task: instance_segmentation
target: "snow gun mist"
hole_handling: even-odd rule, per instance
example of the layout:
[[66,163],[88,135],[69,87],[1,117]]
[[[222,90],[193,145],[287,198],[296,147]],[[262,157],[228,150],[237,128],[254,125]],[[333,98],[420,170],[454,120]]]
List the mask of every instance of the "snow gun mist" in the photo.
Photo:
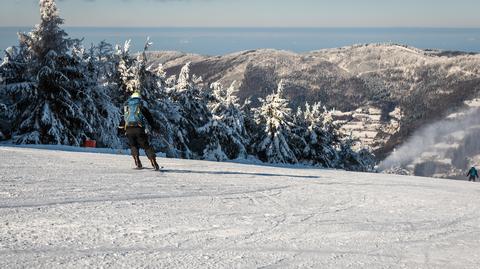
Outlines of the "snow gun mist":
[[476,107],[471,109],[452,114],[445,119],[432,124],[425,128],[418,131],[405,143],[401,147],[397,149],[379,165],[379,170],[383,172],[390,173],[410,174],[418,176],[430,176],[446,178],[462,179],[470,166],[474,166],[480,164],[480,141],[477,139],[480,134],[480,119],[478,115],[480,108]]

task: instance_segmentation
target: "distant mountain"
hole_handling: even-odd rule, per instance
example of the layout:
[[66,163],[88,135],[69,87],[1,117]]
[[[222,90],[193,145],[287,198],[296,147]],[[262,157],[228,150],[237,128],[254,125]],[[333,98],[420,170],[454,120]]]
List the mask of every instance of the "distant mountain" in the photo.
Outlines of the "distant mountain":
[[280,80],[286,80],[286,94],[291,98],[293,107],[308,102],[321,101],[329,108],[337,110],[335,116],[345,124],[344,130],[358,137],[365,144],[374,147],[379,159],[382,159],[420,127],[440,119],[464,106],[464,102],[473,99],[479,95],[480,87],[480,55],[460,52],[446,52],[430,50],[422,50],[406,46],[391,44],[371,44],[315,51],[303,54],[268,49],[244,51],[223,56],[206,56],[176,52],[155,52],[150,54],[151,63],[163,63],[168,76],[178,73],[181,67],[187,62],[192,62],[192,72],[201,76],[207,84],[218,80],[226,86],[237,80],[240,90],[239,95],[240,99],[263,97],[272,92]]

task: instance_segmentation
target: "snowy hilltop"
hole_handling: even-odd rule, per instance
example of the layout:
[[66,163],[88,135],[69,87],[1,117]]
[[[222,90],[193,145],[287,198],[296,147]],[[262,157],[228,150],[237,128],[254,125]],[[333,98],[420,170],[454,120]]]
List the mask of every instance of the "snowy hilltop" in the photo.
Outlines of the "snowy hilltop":
[[363,111],[373,120],[378,115],[381,119],[380,123],[382,128],[373,126],[379,135],[374,141],[382,140],[381,144],[370,143],[382,153],[391,151],[393,145],[398,144],[398,137],[389,138],[394,132],[391,120],[403,123],[400,137],[405,137],[412,133],[419,125],[434,121],[463,106],[463,101],[476,98],[480,87],[480,55],[457,52],[428,51],[395,44],[371,44],[332,49],[328,49],[301,54],[286,51],[270,50],[255,50],[214,57],[172,52],[151,52],[151,61],[155,63],[163,63],[167,75],[176,73],[185,62],[191,62],[191,71],[202,77],[206,82],[219,81],[228,86],[233,81],[237,81],[240,99],[264,97],[275,88],[279,80],[286,81],[285,93],[291,100],[293,106],[300,105],[308,101],[321,101],[323,105],[345,113],[344,118],[355,123],[354,112]]
[[480,257],[475,250],[480,246],[480,237],[476,236],[480,231],[480,185],[468,182],[378,174],[357,173],[320,169],[298,169],[174,159],[159,159],[165,170],[162,174],[151,170],[133,171],[130,156],[0,147],[0,268],[117,268],[121,267],[138,268],[371,268],[478,268]]

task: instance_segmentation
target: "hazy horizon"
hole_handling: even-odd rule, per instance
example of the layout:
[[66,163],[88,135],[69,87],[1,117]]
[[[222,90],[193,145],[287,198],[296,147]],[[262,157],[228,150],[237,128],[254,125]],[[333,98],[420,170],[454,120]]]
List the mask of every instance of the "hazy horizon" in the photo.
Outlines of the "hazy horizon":
[[[68,27],[64,27],[71,38],[84,38],[84,45],[96,44],[104,40],[112,44],[123,44],[127,39],[132,39],[132,52],[141,50],[147,37],[153,42],[152,51],[170,50],[207,55],[221,55],[246,50],[267,48],[285,50],[301,53],[322,49],[342,47],[358,44],[375,43],[393,43],[407,45],[423,49],[434,49],[480,53],[480,28],[366,28],[238,28],[224,27],[220,28],[158,27]],[[25,27],[0,27],[0,50],[18,44],[17,32],[29,32],[32,26]]]
[[[480,20],[477,13],[480,8],[480,2],[473,0],[425,0],[421,1],[411,0],[398,1],[378,0],[339,0],[334,2],[327,0],[264,0],[260,1],[252,0],[235,1],[230,0],[108,0],[65,0],[57,2],[61,16],[69,27],[195,27],[274,28],[410,28],[480,28]],[[39,22],[38,0],[3,0],[0,12],[0,26],[20,27],[33,25]]]

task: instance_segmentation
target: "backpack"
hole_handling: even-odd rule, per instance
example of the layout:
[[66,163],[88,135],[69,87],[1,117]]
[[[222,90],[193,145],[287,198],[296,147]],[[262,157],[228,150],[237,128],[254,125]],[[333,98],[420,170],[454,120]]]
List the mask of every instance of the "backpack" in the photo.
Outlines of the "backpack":
[[124,116],[125,123],[125,127],[145,127],[145,119],[141,111],[142,106],[141,99],[139,98],[130,98],[127,102],[124,108],[125,109]]

